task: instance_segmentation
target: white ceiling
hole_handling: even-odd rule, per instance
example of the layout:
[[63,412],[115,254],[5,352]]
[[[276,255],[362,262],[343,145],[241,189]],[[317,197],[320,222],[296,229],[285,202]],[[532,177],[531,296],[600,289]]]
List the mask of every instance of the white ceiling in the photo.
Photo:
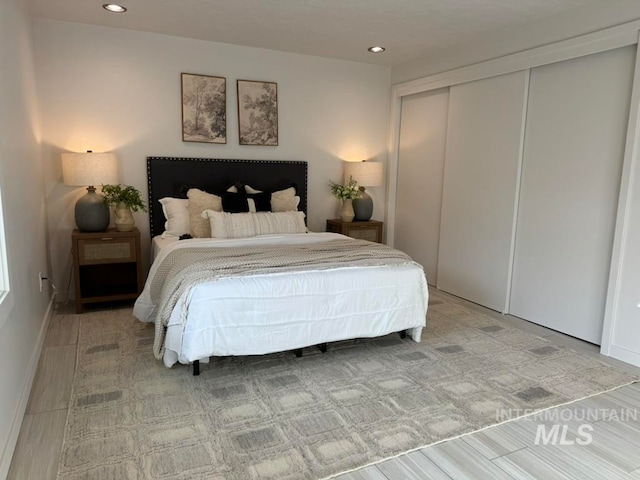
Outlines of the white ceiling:
[[[103,0],[28,0],[32,16],[166,34],[197,39],[385,65],[398,65],[437,49],[460,43],[486,31],[521,25],[592,3],[597,0]],[[129,9],[125,14],[108,13],[101,6],[108,1],[118,2]],[[375,55],[365,51],[371,45],[384,45],[388,51]]]

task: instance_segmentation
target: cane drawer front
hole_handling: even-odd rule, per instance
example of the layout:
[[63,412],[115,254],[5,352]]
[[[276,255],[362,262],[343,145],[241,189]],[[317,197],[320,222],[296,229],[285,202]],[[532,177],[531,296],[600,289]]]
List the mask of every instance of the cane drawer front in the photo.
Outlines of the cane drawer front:
[[356,226],[351,227],[347,227],[347,231],[346,235],[353,238],[358,239],[365,240],[373,242],[380,242],[379,235],[379,230],[377,227],[367,226]]
[[365,221],[358,221],[346,222],[339,219],[328,219],[326,222],[326,231],[329,232],[339,233],[354,238],[374,242],[382,243],[383,222],[373,220]]
[[77,243],[79,265],[89,265],[111,263],[115,263],[136,262],[136,237],[113,237],[106,235],[102,237],[82,239],[78,239]]

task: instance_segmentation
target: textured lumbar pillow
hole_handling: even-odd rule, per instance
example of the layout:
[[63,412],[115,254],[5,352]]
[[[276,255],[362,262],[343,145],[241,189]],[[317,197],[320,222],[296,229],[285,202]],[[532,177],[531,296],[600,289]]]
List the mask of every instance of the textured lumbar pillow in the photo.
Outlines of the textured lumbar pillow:
[[191,234],[194,238],[211,238],[210,223],[207,218],[202,218],[202,213],[206,210],[210,210],[220,212],[222,211],[222,204],[221,197],[203,191],[198,189],[192,188],[186,193],[189,200],[188,208],[189,214],[189,219]]
[[279,212],[235,213],[237,214],[207,210],[202,213],[203,217],[209,219],[212,238],[241,238],[272,234],[288,234],[307,233],[307,229],[305,223],[305,216],[304,212]]

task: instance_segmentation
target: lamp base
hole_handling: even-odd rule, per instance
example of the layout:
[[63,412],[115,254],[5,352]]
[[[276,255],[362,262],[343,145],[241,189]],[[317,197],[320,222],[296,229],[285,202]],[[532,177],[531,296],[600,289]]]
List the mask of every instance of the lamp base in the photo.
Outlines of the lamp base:
[[92,185],[87,188],[87,194],[78,199],[75,206],[75,222],[79,230],[85,232],[100,232],[106,230],[109,225],[110,219],[110,214],[108,206],[104,202],[104,198],[98,194]]
[[367,194],[365,190],[361,190],[361,197],[353,200],[353,207],[355,214],[354,221],[369,221],[371,218],[373,210],[373,202],[371,197]]

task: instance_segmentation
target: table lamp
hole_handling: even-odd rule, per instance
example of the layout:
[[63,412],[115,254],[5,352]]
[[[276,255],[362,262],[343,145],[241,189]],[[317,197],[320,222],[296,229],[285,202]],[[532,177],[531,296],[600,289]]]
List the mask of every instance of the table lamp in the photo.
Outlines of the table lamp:
[[70,186],[87,186],[87,194],[78,199],[75,206],[75,223],[80,231],[91,232],[98,232],[106,230],[110,221],[110,214],[108,206],[104,203],[102,195],[97,194],[94,185],[113,184],[118,184],[118,168],[117,157],[111,153],[95,153],[88,151],[84,153],[61,153],[64,184]]
[[355,214],[354,221],[369,221],[373,212],[373,203],[372,199],[367,193],[365,187],[373,187],[382,185],[383,175],[383,164],[379,162],[372,162],[364,160],[361,162],[347,162],[345,166],[345,178],[354,177],[360,188],[360,197],[353,200],[353,207]]

